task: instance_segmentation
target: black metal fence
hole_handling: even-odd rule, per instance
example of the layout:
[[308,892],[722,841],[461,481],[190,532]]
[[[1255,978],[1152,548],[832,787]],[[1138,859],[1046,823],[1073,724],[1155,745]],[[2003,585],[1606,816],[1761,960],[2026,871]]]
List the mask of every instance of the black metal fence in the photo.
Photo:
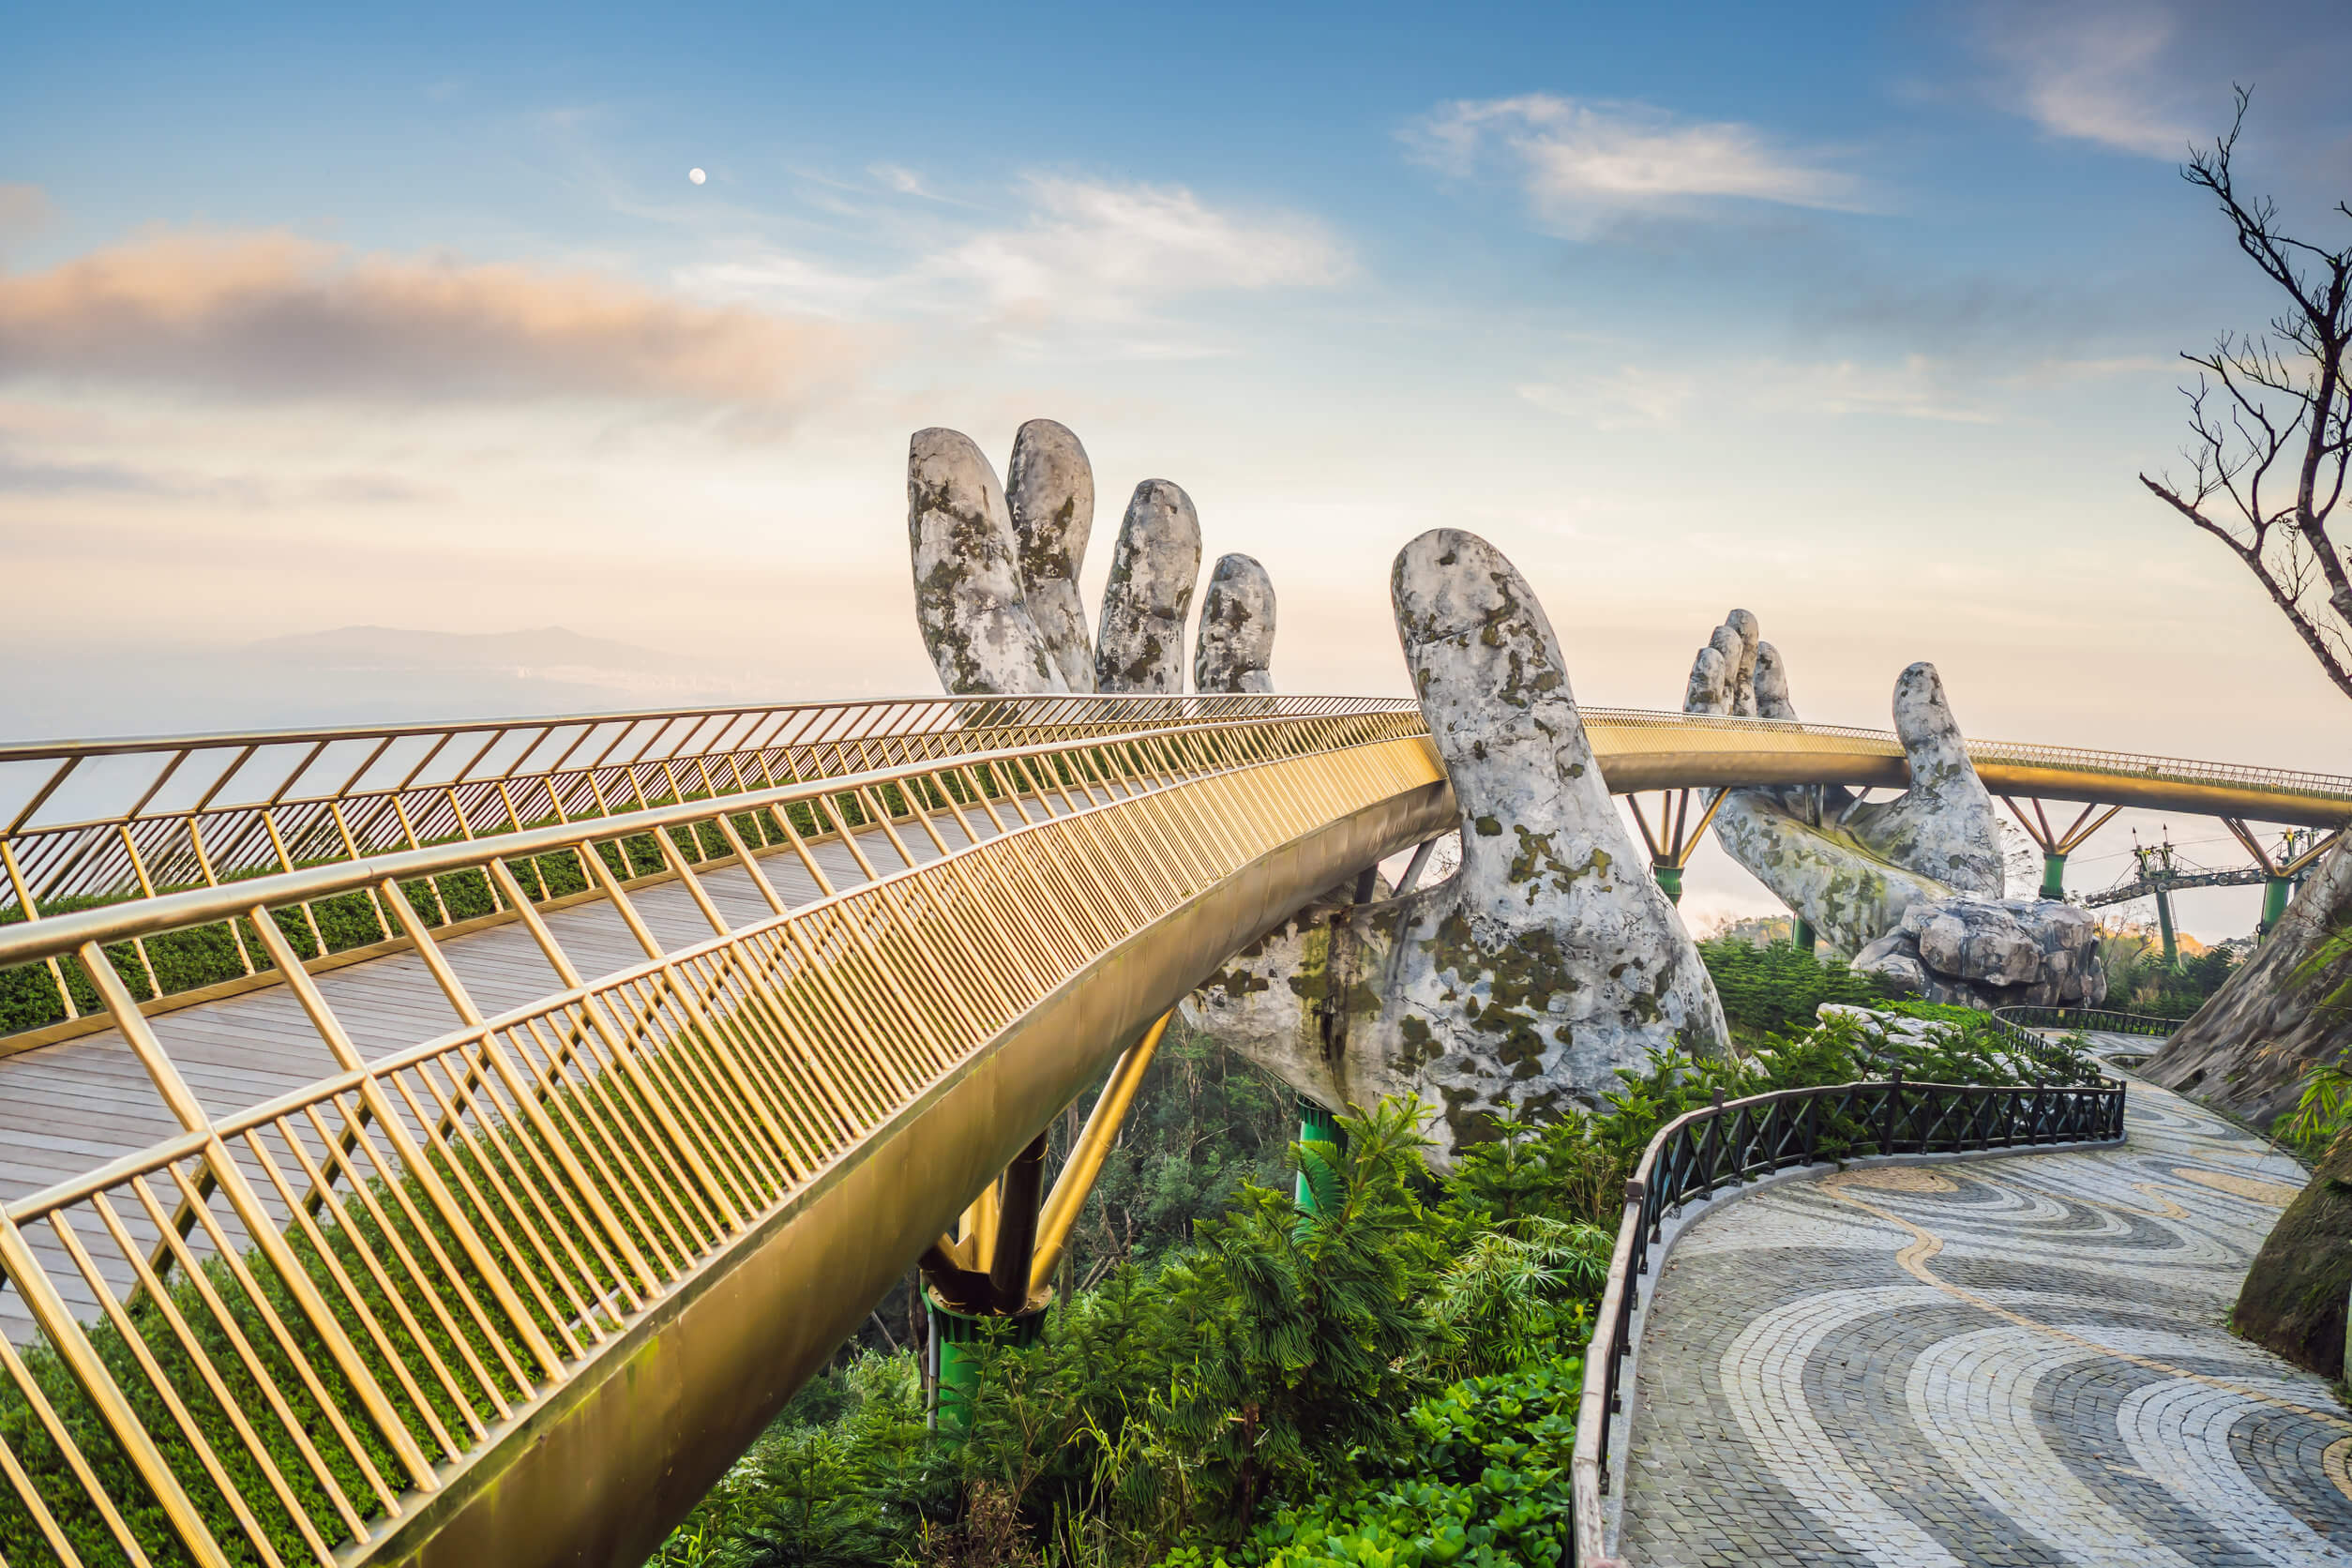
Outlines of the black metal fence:
[[2001,1022],[2024,1029],[2058,1029],[2127,1033],[2164,1037],[2185,1025],[2186,1018],[2168,1018],[2098,1008],[2067,1008],[2012,1006],[1996,1009],[1993,1016]]
[[1624,1214],[1594,1336],[1586,1357],[1586,1385],[1574,1459],[1579,1562],[1600,1561],[1599,1500],[1609,1491],[1608,1448],[1611,1422],[1621,1410],[1623,1364],[1632,1351],[1631,1322],[1665,1220],[1692,1200],[1787,1168],[1874,1155],[1957,1153],[2006,1148],[2111,1142],[2123,1135],[2125,1087],[2112,1078],[2088,1086],[2038,1084],[2002,1087],[1906,1082],[1898,1072],[1889,1080],[1782,1091],[1715,1104],[1679,1117],[1652,1138],[1627,1185]]

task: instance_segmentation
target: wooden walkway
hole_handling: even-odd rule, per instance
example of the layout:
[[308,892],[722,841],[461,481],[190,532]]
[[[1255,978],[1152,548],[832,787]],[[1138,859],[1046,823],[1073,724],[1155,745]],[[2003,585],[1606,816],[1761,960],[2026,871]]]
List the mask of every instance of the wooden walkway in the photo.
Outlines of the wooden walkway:
[[[109,1030],[0,1059],[0,1203],[11,1203],[181,1136],[182,1131],[118,1031]],[[152,1016],[155,1033],[209,1115],[225,1118],[337,1075],[337,1065],[289,988],[273,986]],[[372,1061],[450,1032],[461,1021],[417,953],[404,949],[317,974],[316,983],[363,1054]],[[493,1019],[565,988],[520,920],[436,941],[482,1015]],[[646,955],[611,900],[598,897],[543,912],[544,921],[586,981],[644,962]],[[665,951],[679,952],[716,935],[683,881],[671,877],[630,888],[629,902]],[[731,860],[695,868],[703,888],[731,927],[740,928],[773,917],[746,870]],[[928,837],[909,822],[897,835],[908,856],[877,826],[856,832],[857,848],[882,877],[939,856]],[[77,1312],[95,1318],[100,1309],[60,1240],[46,1224],[27,1227],[26,1237]],[[820,899],[823,892],[789,846],[757,853],[761,871],[790,907]],[[847,842],[837,836],[810,843],[811,853],[837,891],[864,885],[868,876]],[[23,1344],[35,1331],[22,1298],[0,1279],[0,1332]],[[136,1284],[128,1270],[100,1251],[102,1273],[119,1297]],[[241,1147],[236,1153],[255,1188],[281,1210],[261,1166]],[[967,846],[951,812],[932,819],[951,851]],[[144,1247],[160,1239],[155,1228],[134,1214],[128,1225]],[[973,813],[981,840],[992,836],[985,818]],[[1031,794],[1021,804],[1035,817],[1040,802]],[[200,1234],[190,1243],[200,1256],[209,1251]],[[1000,803],[1009,828],[1019,821]],[[1052,815],[1067,809],[1049,798]]]

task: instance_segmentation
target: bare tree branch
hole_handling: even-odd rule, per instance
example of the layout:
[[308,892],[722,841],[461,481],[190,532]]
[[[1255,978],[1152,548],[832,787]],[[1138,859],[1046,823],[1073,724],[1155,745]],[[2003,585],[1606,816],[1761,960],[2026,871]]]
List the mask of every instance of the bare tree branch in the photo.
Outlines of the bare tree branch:
[[[2224,333],[2209,354],[2181,354],[2202,371],[2194,387],[2182,386],[2192,441],[2182,454],[2193,469],[2188,486],[2139,475],[2147,488],[2196,527],[2221,540],[2251,572],[2333,682],[2352,697],[2352,571],[2329,534],[2329,520],[2344,491],[2352,450],[2352,383],[2347,383],[2346,354],[2352,339],[2352,246],[2333,250],[2282,232],[2275,200],[2239,194],[2233,163],[2251,100],[2251,88],[2239,87],[2232,125],[2210,147],[2193,148],[2181,177],[2212,196],[2233,226],[2238,246],[2287,296],[2292,308],[2269,321],[2268,338]],[[2274,506],[2265,489],[2292,488],[2292,503]],[[2338,202],[2333,211],[2352,219],[2352,202]]]

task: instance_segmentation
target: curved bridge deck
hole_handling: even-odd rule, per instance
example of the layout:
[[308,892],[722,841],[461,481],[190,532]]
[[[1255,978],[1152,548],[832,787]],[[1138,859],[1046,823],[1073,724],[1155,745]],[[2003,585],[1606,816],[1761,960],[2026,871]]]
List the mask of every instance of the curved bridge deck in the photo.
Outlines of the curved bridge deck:
[[[0,1202],[0,1268],[12,1311],[0,1369],[0,1560],[144,1561],[140,1546],[175,1538],[195,1562],[639,1562],[917,1255],[1124,1048],[1239,948],[1347,875],[1452,827],[1454,803],[1419,716],[1371,703],[1353,713],[1240,718],[976,752],[374,856],[0,927],[0,958],[76,958],[98,985],[113,1031],[16,1055],[0,1082],[31,1135],[73,1173]],[[246,915],[283,985],[146,1018],[101,948]],[[365,896],[394,913],[409,950],[316,973],[292,944],[305,901]],[[488,876],[507,924],[468,931],[428,924],[435,876]],[[535,897],[532,867],[570,856],[594,896]],[[117,1099],[167,1115],[98,1133],[76,1124]],[[810,814],[862,830],[828,840],[802,829]]]
[[[109,1029],[0,1058],[0,1204],[14,1201],[175,1137],[182,1130],[118,1029]],[[335,1075],[339,1067],[294,994],[279,985],[158,1013],[149,1024],[208,1114],[223,1120]],[[375,1061],[461,1023],[426,963],[411,946],[318,974],[315,983],[364,1058]],[[563,985],[524,925],[509,922],[437,939],[437,945],[481,1012],[495,1017],[536,1002]],[[546,924],[583,976],[600,978],[642,963],[648,955],[614,902],[590,899],[543,914]],[[889,836],[871,826],[807,846],[833,889],[849,888],[938,858],[940,852],[921,832]],[[665,953],[691,947],[717,934],[684,882],[673,874],[641,879],[629,886],[629,905]],[[766,920],[772,913],[746,868],[725,862],[698,868],[697,880],[731,929]],[[757,852],[761,870],[788,908],[804,908],[829,894],[790,849],[778,846]],[[96,1313],[97,1298],[49,1231],[29,1238],[77,1311]],[[987,842],[1001,830],[976,813],[936,822],[949,851]],[[21,1293],[0,1290],[0,1331],[22,1340],[31,1323]],[[1023,808],[1041,819],[1067,815],[1067,804],[1024,794]],[[119,1292],[136,1286],[125,1259],[110,1256],[103,1273]]]
[[2118,1568],[2352,1564],[2352,1417],[2320,1380],[2231,1337],[2224,1324],[2252,1255],[2304,1176],[2291,1159],[2160,1088],[2133,1083],[2125,1149],[1848,1171],[1761,1192],[1699,1218],[1676,1248],[1649,1305],[1620,1550],[1635,1568],[1763,1563],[1864,1565],[2113,1565]]
[[[812,704],[794,708],[0,749],[35,781],[0,824],[0,968],[81,964],[103,1004],[0,1041],[0,1534],[7,1562],[140,1560],[139,1541],[172,1537],[200,1564],[640,1560],[919,1251],[1156,1017],[1308,897],[1456,822],[1438,756],[1410,702],[1251,697]],[[2084,1352],[2143,1371],[2187,1363],[2184,1402],[2118,1425],[2166,1432],[2212,1415],[2198,1392],[2253,1399],[2264,1460],[2293,1468],[2324,1437],[2340,1477],[2352,1427],[2207,1339],[2269,1177],[2232,1172],[2209,1139],[2150,1165],[2144,1216],[2084,1174],[2080,1193],[2050,1199],[2049,1246],[2069,1259],[2155,1224],[2197,1260],[2149,1322],[2144,1307],[2058,1304],[2143,1347]],[[1778,782],[1904,783],[1892,736],[1807,725],[1588,710],[1596,754],[1616,792]],[[2333,825],[2352,814],[2352,780],[2121,756],[1971,745],[1994,787]],[[1893,1205],[1951,1201],[1952,1260],[1981,1240],[1983,1214],[2032,1204],[1974,1168],[1950,1192],[1816,1193],[1854,1238],[1790,1244],[1884,1274],[1910,1236]],[[241,977],[161,984],[144,940],[206,927],[236,938]],[[1785,1485],[1729,1520],[1749,1561],[1784,1528],[1822,1533]],[[1856,1289],[1927,1290],[1943,1306],[2035,1334],[2021,1307],[1950,1305],[1967,1287],[1914,1272]],[[315,908],[370,899],[380,941],[325,953]],[[2061,1560],[2025,1549],[1971,1558],[1916,1521],[1892,1561]],[[2275,1520],[2210,1466],[2175,1468],[2266,1530]],[[435,878],[473,877],[493,912],[453,921]],[[2322,1536],[2345,1521],[2274,1486],[2269,1507]],[[584,892],[565,893],[532,867],[568,856]],[[2074,1272],[2137,1289],[2126,1254]],[[1711,1456],[1683,1495],[1729,1499]],[[78,793],[109,765],[128,803]]]

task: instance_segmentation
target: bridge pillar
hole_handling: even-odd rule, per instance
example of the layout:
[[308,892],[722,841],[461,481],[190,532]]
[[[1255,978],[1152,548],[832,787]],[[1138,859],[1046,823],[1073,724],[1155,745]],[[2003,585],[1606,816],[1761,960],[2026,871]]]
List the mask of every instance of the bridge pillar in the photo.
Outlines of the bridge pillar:
[[991,1323],[1002,1323],[1003,1344],[1015,1348],[1034,1344],[1041,1334],[1045,1314],[1043,1306],[1015,1315],[960,1312],[941,1303],[935,1293],[926,1291],[931,1368],[932,1396],[931,1425],[956,1435],[970,1430],[980,1384],[980,1374]]
[[[1345,1146],[1345,1134],[1338,1124],[1335,1114],[1302,1094],[1297,1100],[1299,1122],[1298,1140],[1301,1145],[1315,1149],[1334,1163]],[[1303,1166],[1296,1178],[1295,1203],[1303,1214],[1314,1214],[1320,1210]]]
[[923,1261],[930,1346],[934,1424],[955,1432],[968,1431],[978,1385],[979,1366],[989,1322],[1003,1322],[1012,1345],[1033,1344],[1042,1324],[1045,1304],[1041,1292],[1033,1297],[1031,1275],[1038,1229],[1047,1136],[1039,1133],[968,1213],[972,1222],[952,1254],[943,1246],[927,1251]]
[[1801,915],[1793,915],[1792,942],[1801,951],[1813,956],[1817,950],[1817,934],[1808,921]]
[[2154,894],[2159,921],[2164,962],[2169,967],[2177,968],[2179,964],[2178,943],[2169,892],[2160,884]]
[[927,1326],[927,1362],[932,1425],[958,1434],[969,1429],[987,1338],[995,1331],[1016,1347],[1033,1343],[1042,1330],[1051,1279],[1091,1189],[1170,1020],[1173,1013],[1162,1016],[1116,1063],[1048,1197],[1041,1199],[1048,1138],[1041,1131],[968,1210],[960,1237],[943,1238],[922,1257]]
[[2294,887],[2294,878],[2273,876],[2266,878],[2264,900],[2258,935],[2267,937],[2283,917],[2291,899]]
[[2045,847],[2040,896],[2043,899],[2064,901],[2064,873],[2069,852]]
[[1624,795],[1633,818],[1651,856],[1654,879],[1670,902],[1678,904],[1682,891],[1682,875],[1706,829],[1728,791],[1715,790],[1693,820],[1691,789],[1665,792],[1658,808],[1658,822],[1654,830],[1636,792]]

